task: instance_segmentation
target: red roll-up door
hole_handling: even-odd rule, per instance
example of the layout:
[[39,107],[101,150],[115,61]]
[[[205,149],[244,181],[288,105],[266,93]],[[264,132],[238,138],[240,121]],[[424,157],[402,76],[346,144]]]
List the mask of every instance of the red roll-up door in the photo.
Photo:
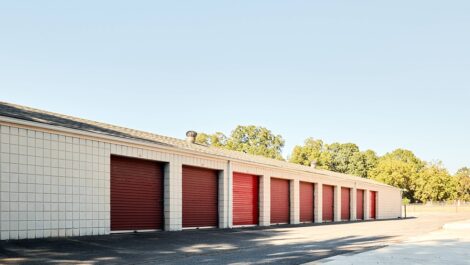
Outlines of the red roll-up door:
[[218,227],[218,173],[216,170],[187,166],[183,166],[182,195],[182,224],[184,228],[207,227]]
[[370,191],[370,218],[372,219],[376,219],[376,192],[374,191]]
[[323,201],[322,206],[322,217],[323,221],[333,221],[334,219],[334,187],[329,185],[323,185],[323,190],[322,197]]
[[300,202],[300,222],[313,222],[314,218],[314,185],[313,183],[305,182],[300,182],[299,190]]
[[350,190],[351,189],[342,187],[341,190],[341,220],[346,221],[350,220]]
[[271,224],[289,223],[290,213],[289,215],[290,210],[289,185],[289,180],[273,178],[271,178]]
[[258,201],[259,199],[259,180],[258,176],[239,173],[233,172],[233,225],[258,225],[259,211]]
[[364,190],[358,189],[356,195],[357,195],[356,206],[356,218],[359,220],[363,220],[364,218]]
[[157,162],[146,160],[115,156],[111,156],[110,206],[111,216],[111,231],[134,230],[157,229],[162,229],[163,225],[163,164]]

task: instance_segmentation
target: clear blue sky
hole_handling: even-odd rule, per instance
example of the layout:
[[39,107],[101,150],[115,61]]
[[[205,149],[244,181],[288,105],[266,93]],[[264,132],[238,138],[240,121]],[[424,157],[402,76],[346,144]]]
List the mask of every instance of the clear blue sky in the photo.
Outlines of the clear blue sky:
[[286,139],[285,155],[291,152],[292,147],[310,136],[329,142],[355,142],[362,149],[374,149],[381,155],[396,148],[408,148],[425,160],[441,160],[452,172],[462,166],[470,166],[470,1],[161,1],[10,1],[0,3],[0,100],[11,102],[181,138],[188,129],[210,132],[219,131],[228,133],[238,124],[252,124],[265,126]]

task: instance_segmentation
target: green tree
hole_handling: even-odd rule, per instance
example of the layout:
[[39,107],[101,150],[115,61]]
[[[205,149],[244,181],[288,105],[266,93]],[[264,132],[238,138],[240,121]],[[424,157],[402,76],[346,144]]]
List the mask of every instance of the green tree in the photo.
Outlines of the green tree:
[[284,146],[285,142],[281,135],[275,135],[268,129],[264,127],[251,125],[249,126],[242,126],[238,125],[231,133],[229,137],[226,136],[222,133],[218,132],[211,135],[204,133],[199,133],[196,139],[196,143],[208,145],[246,153],[255,155],[259,155],[280,160],[283,160],[282,153],[282,149]]
[[227,138],[224,134],[220,132],[217,132],[211,135],[204,133],[199,133],[196,137],[196,143],[200,144],[209,145],[217,147],[224,147],[227,143]]
[[425,168],[424,167],[418,175],[415,181],[415,189],[414,198],[422,202],[433,201],[441,201],[455,199],[457,191],[457,184],[456,179],[451,176],[445,168],[443,168],[441,163],[427,165]]
[[240,151],[246,153],[255,155],[259,155],[280,160],[283,160],[282,153],[282,149],[284,146],[285,142],[281,135],[276,135],[266,128],[264,127],[251,125],[249,126],[237,126],[232,132],[230,136],[227,141],[226,148],[230,150]]
[[374,151],[370,150],[367,150],[363,152],[357,152],[353,154],[349,168],[348,173],[353,175],[360,176],[365,178],[369,178],[370,172],[377,165],[378,157]]
[[457,188],[457,198],[461,200],[468,201],[470,201],[470,168],[464,167],[460,169],[459,169],[455,175],[455,176],[457,184],[456,190]]
[[342,173],[351,173],[355,171],[357,165],[354,163],[360,163],[360,152],[359,148],[356,144],[350,143],[340,144],[342,143],[334,143],[327,146],[324,152],[327,155],[320,156],[320,160],[322,165],[326,165],[329,170]]
[[364,152],[360,151],[358,146],[352,143],[343,143],[324,144],[323,141],[312,138],[305,139],[304,146],[295,146],[289,160],[290,162],[309,166],[314,161],[316,161],[317,167],[323,169],[364,177],[368,177],[369,171],[374,167],[377,162],[377,155],[371,149]]
[[320,158],[320,156],[323,151],[324,146],[323,141],[312,138],[307,138],[304,142],[303,146],[298,145],[294,147],[291,155],[289,159],[289,162],[303,165],[310,166],[314,160],[318,165]]
[[410,150],[398,149],[386,154],[378,159],[377,164],[370,172],[369,177],[376,180],[405,190],[404,192],[404,196],[414,202],[415,200],[414,195],[416,188],[416,180],[420,172],[425,167],[425,163],[415,156]]
[[210,135],[206,133],[198,133],[196,137],[195,142],[198,144],[207,145],[211,145],[211,135]]
[[[463,168],[458,171],[455,176],[451,176],[441,163],[429,164],[419,158],[411,151],[403,149],[397,149],[380,157],[372,150],[361,151],[355,143],[339,143],[325,144],[321,139],[307,138],[302,145],[295,146],[289,159],[290,162],[308,166],[315,160],[318,168],[369,178],[400,188],[404,190],[404,200],[415,202],[437,201],[458,199],[470,201],[470,168]],[[219,131],[213,134],[199,133],[196,139],[197,143],[277,159],[283,160],[281,153],[285,141],[280,135],[276,135],[264,127],[249,125],[251,126],[237,126],[228,137]]]

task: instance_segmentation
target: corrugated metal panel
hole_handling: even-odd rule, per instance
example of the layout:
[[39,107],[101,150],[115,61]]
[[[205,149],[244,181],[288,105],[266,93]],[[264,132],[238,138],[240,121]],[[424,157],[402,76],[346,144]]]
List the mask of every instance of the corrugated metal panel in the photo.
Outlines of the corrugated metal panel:
[[370,191],[370,218],[372,219],[376,219],[376,192],[374,191]]
[[128,230],[162,229],[163,225],[163,164],[152,161],[130,158],[115,156],[111,156],[111,192],[110,196],[111,204],[111,231]]
[[251,175],[233,172],[233,225],[257,225],[259,216],[259,177],[255,175]]
[[323,190],[322,197],[323,201],[322,206],[322,217],[323,221],[333,221],[334,219],[334,187],[329,185],[323,185]]
[[341,190],[341,220],[346,221],[350,220],[350,190],[351,189],[342,187]]
[[305,182],[300,182],[299,187],[299,192],[300,200],[299,198],[300,208],[300,222],[313,222],[314,218],[314,185],[313,183]]
[[218,173],[216,170],[187,166],[183,166],[182,195],[182,216],[183,222],[182,224],[184,228],[193,227],[214,227],[218,226]]
[[357,189],[357,193],[356,194],[357,198],[356,203],[357,206],[356,211],[356,218],[359,220],[363,220],[364,218],[364,190],[360,189]]
[[290,213],[290,209],[289,180],[273,178],[271,178],[271,224],[289,223]]

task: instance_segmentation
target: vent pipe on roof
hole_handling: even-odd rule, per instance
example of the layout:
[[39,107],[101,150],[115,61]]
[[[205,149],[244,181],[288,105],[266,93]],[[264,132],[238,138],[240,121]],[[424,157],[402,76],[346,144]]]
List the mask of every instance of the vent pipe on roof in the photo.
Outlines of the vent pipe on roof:
[[309,165],[313,168],[316,168],[317,164],[317,162],[318,161],[314,160],[310,162],[312,163]]
[[186,142],[189,143],[195,143],[196,138],[197,136],[197,132],[193,131],[187,131],[186,134]]

